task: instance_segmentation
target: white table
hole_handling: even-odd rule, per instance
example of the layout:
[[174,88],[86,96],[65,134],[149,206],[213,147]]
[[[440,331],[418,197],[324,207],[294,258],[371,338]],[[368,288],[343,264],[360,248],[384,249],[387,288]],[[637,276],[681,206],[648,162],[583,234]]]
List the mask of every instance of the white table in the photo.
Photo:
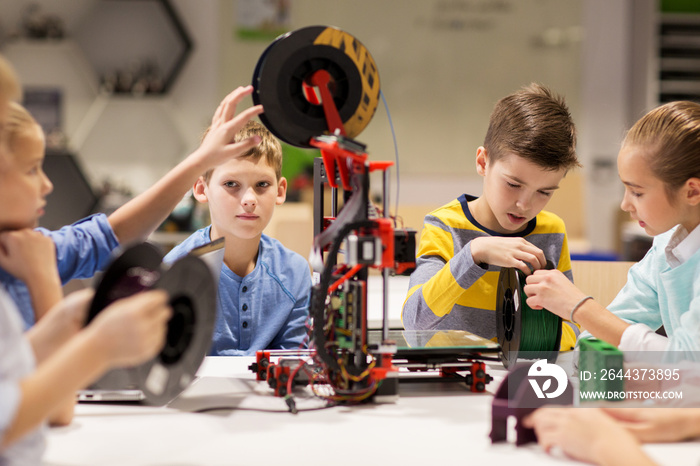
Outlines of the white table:
[[[180,407],[235,406],[239,408],[193,413],[171,408],[82,404],[77,407],[75,421],[69,427],[49,429],[45,465],[305,465],[362,465],[539,464],[561,464],[569,460],[547,455],[534,444],[518,448],[511,443],[492,445],[489,438],[492,394],[471,394],[460,384],[402,384],[399,398],[395,403],[337,407],[289,414],[283,399],[274,397],[264,382],[256,382],[253,374],[247,368],[254,358],[207,357],[198,373],[199,380],[185,392],[179,401]],[[700,458],[700,442],[679,444],[651,445],[644,447],[658,462],[674,466],[697,465]],[[503,366],[492,364],[486,371],[498,379],[488,386],[488,391],[494,392],[503,375]],[[299,409],[318,405],[317,399],[300,399]]]

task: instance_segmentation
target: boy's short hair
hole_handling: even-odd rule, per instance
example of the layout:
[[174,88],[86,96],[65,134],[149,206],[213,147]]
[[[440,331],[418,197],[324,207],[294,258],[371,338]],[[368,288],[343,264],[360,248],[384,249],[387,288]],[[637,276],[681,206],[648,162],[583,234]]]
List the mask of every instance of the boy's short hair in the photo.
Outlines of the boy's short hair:
[[[239,157],[242,158],[250,158],[256,162],[264,156],[266,163],[274,169],[277,180],[281,179],[282,161],[282,149],[280,143],[264,125],[254,120],[249,120],[245,126],[235,135],[234,142],[238,142],[253,136],[258,136],[262,139],[259,144],[253,147]],[[203,176],[204,180],[208,183],[210,179],[214,169],[209,169]]]
[[564,98],[555,94],[547,88],[536,83],[533,83],[498,101],[492,113],[484,143],[490,161],[495,161],[509,153],[513,153],[547,170],[569,169],[580,166],[576,154],[576,129]]

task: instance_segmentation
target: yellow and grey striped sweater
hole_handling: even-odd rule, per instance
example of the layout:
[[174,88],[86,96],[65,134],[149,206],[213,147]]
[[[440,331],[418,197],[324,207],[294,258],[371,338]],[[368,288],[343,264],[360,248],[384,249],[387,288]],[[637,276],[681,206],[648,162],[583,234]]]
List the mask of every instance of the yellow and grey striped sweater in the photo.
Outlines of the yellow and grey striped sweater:
[[[417,255],[417,266],[410,278],[409,290],[402,312],[403,324],[407,330],[422,329],[462,329],[492,340],[496,335],[496,325],[495,312],[497,287],[500,267],[490,265],[486,269],[474,262],[471,252],[470,243],[475,238],[485,236],[516,236],[524,238],[542,250],[547,258],[573,282],[571,264],[564,223],[557,215],[544,211],[539,213],[522,232],[506,235],[495,232],[480,225],[471,214],[466,203],[476,198],[464,195],[426,215]],[[579,329],[565,320],[562,330],[561,350],[574,348]]]

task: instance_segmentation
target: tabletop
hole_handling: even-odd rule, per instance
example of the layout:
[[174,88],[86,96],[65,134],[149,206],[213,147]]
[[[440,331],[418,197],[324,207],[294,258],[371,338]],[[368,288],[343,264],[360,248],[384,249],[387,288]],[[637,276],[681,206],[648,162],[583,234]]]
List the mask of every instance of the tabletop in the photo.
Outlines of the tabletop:
[[[198,372],[196,381],[167,407],[95,404],[78,404],[74,421],[70,426],[49,429],[45,465],[289,465],[330,464],[334,465],[377,464],[408,465],[437,464],[476,464],[497,461],[519,465],[536,464],[541,465],[571,463],[561,455],[547,455],[535,444],[517,447],[511,442],[492,444],[490,440],[492,395],[505,373],[501,364],[489,363],[486,371],[496,379],[488,385],[486,393],[472,393],[462,384],[438,382],[422,383],[400,383],[399,396],[394,402],[328,407],[319,399],[311,396],[307,388],[296,388],[298,414],[291,414],[282,398],[275,397],[265,382],[258,382],[248,367],[255,358],[241,357],[206,357]],[[648,453],[660,464],[697,465],[700,460],[700,442],[644,446]]]

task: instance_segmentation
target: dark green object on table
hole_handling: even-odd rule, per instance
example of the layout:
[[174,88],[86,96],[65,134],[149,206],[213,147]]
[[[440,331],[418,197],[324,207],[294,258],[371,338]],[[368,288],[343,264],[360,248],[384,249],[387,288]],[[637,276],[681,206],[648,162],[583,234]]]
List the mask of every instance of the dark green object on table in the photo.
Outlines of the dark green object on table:
[[[599,401],[619,401],[624,399],[624,382],[623,353],[616,347],[604,341],[596,339],[584,339],[579,342],[579,378],[580,382],[579,391],[580,402]],[[581,396],[585,391],[586,395]]]

